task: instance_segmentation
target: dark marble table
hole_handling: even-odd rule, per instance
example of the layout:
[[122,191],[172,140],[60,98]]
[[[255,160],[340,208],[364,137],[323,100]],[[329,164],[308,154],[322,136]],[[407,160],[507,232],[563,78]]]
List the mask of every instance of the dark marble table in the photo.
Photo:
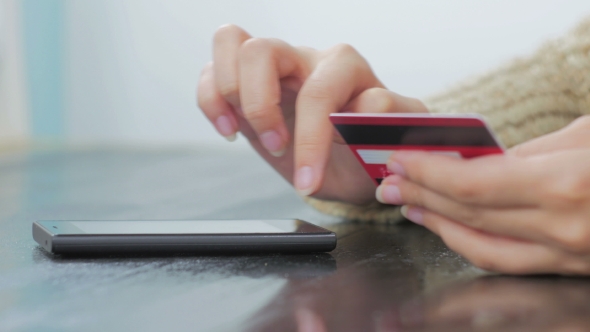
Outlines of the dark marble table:
[[[534,277],[512,277],[487,275],[447,249],[437,237],[420,227],[408,223],[391,226],[354,223],[323,215],[306,206],[282,179],[250,151],[201,149],[105,149],[16,152],[0,154],[0,331],[297,331],[539,331],[590,330],[590,280],[582,278]],[[332,253],[303,255],[200,256],[69,258],[50,255],[37,247],[31,236],[31,223],[38,219],[111,219],[272,218],[298,217],[334,230],[338,235],[338,246]]]

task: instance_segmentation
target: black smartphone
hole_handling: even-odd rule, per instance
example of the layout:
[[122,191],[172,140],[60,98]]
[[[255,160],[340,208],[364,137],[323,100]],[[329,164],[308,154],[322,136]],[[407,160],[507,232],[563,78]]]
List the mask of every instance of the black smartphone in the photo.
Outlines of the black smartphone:
[[164,220],[156,221],[148,220],[126,221],[80,221],[76,220],[62,221],[37,221],[33,223],[33,237],[46,251],[57,254],[125,254],[214,253],[248,253],[273,252],[290,253],[325,252],[333,250],[336,246],[336,237],[335,233],[302,220],[294,219],[258,220]]

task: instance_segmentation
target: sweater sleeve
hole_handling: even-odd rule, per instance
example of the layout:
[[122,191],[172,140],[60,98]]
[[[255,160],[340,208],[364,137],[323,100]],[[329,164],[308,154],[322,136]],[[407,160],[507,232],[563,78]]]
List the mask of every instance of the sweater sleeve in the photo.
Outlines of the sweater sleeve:
[[[445,92],[427,99],[423,101],[431,113],[478,113],[485,117],[500,140],[509,147],[562,128],[578,117],[590,113],[590,18],[586,18],[579,26],[563,37],[546,43],[530,57],[517,59],[491,72],[465,81]],[[395,223],[403,219],[397,206],[385,205],[376,202],[365,206],[358,206],[346,203],[305,198],[306,202],[321,212],[353,220],[383,223]]]

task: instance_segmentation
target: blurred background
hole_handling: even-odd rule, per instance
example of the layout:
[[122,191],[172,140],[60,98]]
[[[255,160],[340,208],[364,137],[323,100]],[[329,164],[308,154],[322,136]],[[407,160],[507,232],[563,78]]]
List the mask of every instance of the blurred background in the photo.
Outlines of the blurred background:
[[[389,88],[405,95],[424,97],[442,90],[461,79],[492,68],[513,57],[530,53],[547,39],[561,35],[590,13],[590,2],[586,0],[491,0],[487,1],[455,0],[438,1],[426,0],[300,0],[294,1],[256,0],[0,0],[0,146],[16,146],[33,142],[84,145],[92,144],[205,145],[228,144],[218,136],[195,105],[195,88],[200,70],[211,58],[211,40],[216,28],[225,23],[237,23],[255,36],[282,38],[295,45],[306,45],[322,49],[342,42],[352,44],[368,59],[377,74]],[[242,138],[236,146],[246,146]]]

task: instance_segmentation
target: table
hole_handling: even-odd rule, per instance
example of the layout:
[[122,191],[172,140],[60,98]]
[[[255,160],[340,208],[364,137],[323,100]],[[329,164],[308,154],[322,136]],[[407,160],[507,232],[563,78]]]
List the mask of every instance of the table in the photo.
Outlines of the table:
[[[486,274],[451,251],[437,237],[421,227],[407,223],[396,225],[361,224],[320,214],[302,202],[285,181],[251,151],[207,148],[105,148],[86,149],[70,148],[13,152],[0,155],[0,331],[237,331],[418,331],[523,330],[538,331],[569,327],[584,329],[590,327],[590,281],[584,278],[540,277],[511,277]],[[184,256],[143,257],[139,256],[82,257],[72,258],[53,256],[38,248],[31,235],[31,222],[40,219],[88,219],[111,220],[139,219],[246,218],[280,218],[297,217],[329,228],[338,234],[338,247],[331,253],[304,255]]]

